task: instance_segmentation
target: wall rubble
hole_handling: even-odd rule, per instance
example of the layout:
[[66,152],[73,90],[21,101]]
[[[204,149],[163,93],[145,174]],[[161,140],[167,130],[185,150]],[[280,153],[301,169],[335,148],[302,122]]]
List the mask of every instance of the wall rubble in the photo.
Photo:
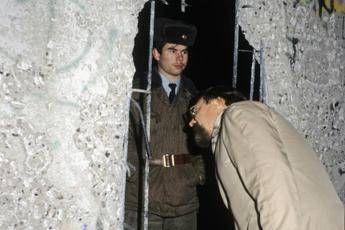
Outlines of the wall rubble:
[[131,54],[137,27],[137,15],[145,2],[138,0],[95,0],[91,1],[75,0],[2,0],[0,4],[0,186],[1,194],[0,229],[122,229],[124,186],[126,167],[126,138],[128,119],[129,97],[131,93],[131,81],[134,71]]
[[240,25],[249,43],[259,51],[261,39],[264,45],[265,70],[267,81],[267,103],[276,109],[291,121],[306,138],[319,155],[320,159],[327,169],[341,199],[345,204],[345,122],[344,118],[345,100],[345,56],[344,5],[340,0],[334,9],[319,11],[318,1],[309,0],[301,1],[286,0],[282,1],[264,1],[240,0],[239,19]]

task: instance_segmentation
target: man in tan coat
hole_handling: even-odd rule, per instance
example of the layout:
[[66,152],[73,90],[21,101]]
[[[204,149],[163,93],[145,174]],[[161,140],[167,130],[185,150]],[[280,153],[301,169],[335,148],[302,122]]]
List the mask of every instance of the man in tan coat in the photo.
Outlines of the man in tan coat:
[[344,230],[344,207],[337,195],[333,186],[326,172],[315,153],[289,122],[272,109],[262,103],[244,100],[241,95],[235,92],[227,92],[220,88],[212,88],[200,94],[196,99],[195,105],[191,107],[190,112],[192,117],[189,125],[195,129],[196,141],[202,144],[212,143],[212,147],[215,155],[218,185],[225,205],[232,210],[234,216],[236,229],[243,230]]

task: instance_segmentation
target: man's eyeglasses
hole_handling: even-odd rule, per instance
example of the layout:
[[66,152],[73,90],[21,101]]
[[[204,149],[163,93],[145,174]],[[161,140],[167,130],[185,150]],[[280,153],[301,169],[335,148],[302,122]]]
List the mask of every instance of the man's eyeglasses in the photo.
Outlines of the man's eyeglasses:
[[196,105],[195,105],[189,108],[189,114],[191,118],[194,118],[199,110],[200,107]]
[[183,115],[183,118],[186,124],[188,124],[195,116],[199,110],[199,106],[194,105],[195,106],[190,107]]

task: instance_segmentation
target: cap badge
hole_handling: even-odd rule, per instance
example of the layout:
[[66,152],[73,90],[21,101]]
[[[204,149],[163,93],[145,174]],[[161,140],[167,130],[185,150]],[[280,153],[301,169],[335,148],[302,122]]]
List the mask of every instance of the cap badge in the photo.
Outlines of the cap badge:
[[184,40],[188,39],[187,38],[187,36],[188,35],[184,34],[180,37]]

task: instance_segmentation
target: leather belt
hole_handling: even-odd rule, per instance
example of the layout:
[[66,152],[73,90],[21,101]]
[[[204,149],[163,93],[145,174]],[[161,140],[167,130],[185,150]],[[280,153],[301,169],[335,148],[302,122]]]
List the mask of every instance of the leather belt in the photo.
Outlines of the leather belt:
[[151,165],[156,165],[164,167],[172,167],[176,165],[191,163],[191,158],[192,160],[191,154],[164,154],[161,159],[151,159],[150,162]]

